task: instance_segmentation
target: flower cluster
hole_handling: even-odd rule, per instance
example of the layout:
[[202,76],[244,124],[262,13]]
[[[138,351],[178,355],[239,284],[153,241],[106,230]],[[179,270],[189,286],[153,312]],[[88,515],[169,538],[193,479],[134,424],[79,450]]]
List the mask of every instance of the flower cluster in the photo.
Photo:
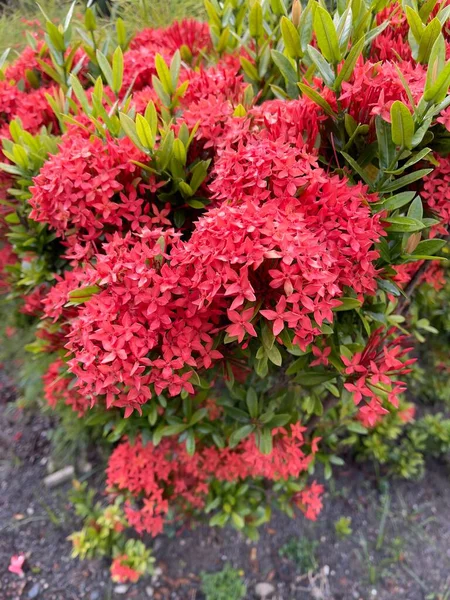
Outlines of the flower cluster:
[[[235,449],[208,447],[200,449],[191,457],[184,447],[165,438],[156,448],[150,443],[144,446],[140,440],[132,445],[126,441],[119,445],[111,455],[107,469],[108,485],[112,490],[126,491],[131,495],[124,510],[129,523],[140,533],[145,531],[155,536],[162,532],[169,511],[174,505],[181,504],[184,510],[200,509],[205,505],[211,481],[232,481],[262,478],[274,481],[291,477],[298,478],[308,467],[317,448],[317,439],[313,443],[312,453],[308,455],[303,450],[305,428],[297,424],[289,431],[281,427],[275,431],[273,452],[268,456],[261,455],[252,437],[243,441]],[[324,487],[314,483],[294,496],[294,503],[313,521],[321,508],[320,499]]]
[[150,221],[148,205],[134,184],[137,168],[132,160],[142,160],[143,156],[127,138],[119,140],[108,139],[104,142],[98,138],[88,139],[83,136],[68,135],[64,136],[59,148],[59,152],[48,160],[34,181],[30,203],[33,209],[29,217],[38,222],[45,222],[61,236],[65,238],[71,249],[77,250],[77,246],[87,249],[95,248],[95,242],[105,236],[104,232],[109,230],[135,229]]
[[389,339],[395,330],[384,331],[381,327],[371,335],[363,352],[355,353],[352,357],[340,356],[345,366],[345,373],[350,376],[349,381],[343,385],[349,392],[353,393],[353,398],[356,405],[360,403],[363,397],[368,399],[367,404],[360,408],[359,417],[362,423],[369,427],[373,427],[388,410],[383,407],[380,398],[386,397],[393,406],[398,407],[399,402],[398,397],[406,388],[406,383],[392,378],[407,374],[411,370],[407,367],[414,363],[416,359],[403,359],[411,349],[404,346],[405,336],[399,336],[394,339]]

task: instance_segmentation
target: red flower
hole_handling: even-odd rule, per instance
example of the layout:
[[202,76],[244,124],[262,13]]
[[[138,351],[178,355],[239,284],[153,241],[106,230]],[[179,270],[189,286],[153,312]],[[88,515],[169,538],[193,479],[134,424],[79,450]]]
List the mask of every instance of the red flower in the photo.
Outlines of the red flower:
[[249,308],[240,313],[233,310],[228,310],[227,313],[230,320],[233,324],[227,328],[227,332],[230,336],[238,338],[238,342],[241,343],[246,333],[252,336],[257,336],[254,326],[250,322],[254,314],[254,308]]

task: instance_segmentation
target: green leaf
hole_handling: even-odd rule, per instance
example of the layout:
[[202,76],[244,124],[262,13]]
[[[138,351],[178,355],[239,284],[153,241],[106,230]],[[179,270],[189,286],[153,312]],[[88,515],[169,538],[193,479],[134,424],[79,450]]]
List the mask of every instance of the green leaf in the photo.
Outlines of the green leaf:
[[447,244],[446,240],[440,239],[433,239],[431,240],[424,240],[420,242],[415,249],[412,254],[415,255],[424,255],[433,256]]
[[113,73],[109,62],[103,53],[99,49],[96,52],[97,61],[104,77],[109,87],[113,90]]
[[363,435],[367,435],[368,431],[362,424],[356,421],[355,422],[349,423],[347,427],[349,431]]
[[48,20],[46,27],[49,39],[56,50],[64,54],[66,47],[63,34],[60,31],[56,25],[49,21]]
[[229,447],[232,448],[236,446],[239,442],[250,435],[254,430],[254,425],[245,425],[232,433],[229,439]]
[[184,166],[186,163],[187,156],[186,149],[183,143],[180,139],[176,138],[174,141],[173,146],[173,155],[178,162]]
[[322,6],[317,5],[315,9],[314,18],[314,31],[316,35],[318,45],[325,59],[333,64],[337,64],[341,59],[341,55],[339,47],[339,43],[335,27],[331,15]]
[[406,6],[405,9],[406,17],[411,31],[416,42],[419,44],[421,40],[424,29],[425,31],[425,26],[422,20],[417,12],[410,6]]
[[382,193],[388,192],[395,191],[412,183],[418,180],[422,179],[431,172],[434,170],[432,169],[422,169],[404,176],[382,186]]
[[270,361],[277,366],[281,366],[282,364],[282,357],[280,352],[277,346],[274,344],[270,349],[266,349],[266,354]]
[[416,219],[405,217],[390,217],[382,221],[389,224],[388,232],[401,232],[408,233],[412,232],[419,231],[425,228],[424,224],[420,221]]
[[112,89],[116,95],[120,92],[122,85],[123,80],[124,64],[122,49],[119,45],[114,52],[113,56],[112,65]]
[[196,442],[194,432],[193,430],[189,430],[187,434],[186,443],[186,450],[189,456],[193,456],[195,454]]
[[284,16],[281,18],[280,25],[281,31],[286,51],[290,57],[295,59],[303,57],[303,52],[301,46],[300,37],[296,27],[294,25],[291,20]]
[[63,30],[65,32],[69,29],[72,19],[77,0],[74,0],[72,3],[66,16],[64,22]]
[[270,0],[270,3],[272,11],[276,16],[286,15],[287,13],[286,7],[283,0]]
[[164,427],[162,433],[163,437],[178,435],[183,432],[188,428],[188,425],[184,423],[178,423],[176,424],[168,425]]
[[121,126],[127,136],[135,145],[135,146],[141,150],[145,149],[141,143],[137,133],[136,125],[134,121],[127,115],[123,113],[119,113],[119,117]]
[[155,105],[153,101],[149,101],[146,108],[144,115],[145,119],[146,119],[150,126],[152,135],[154,139],[156,138],[158,123],[158,118]]
[[264,427],[261,432],[259,443],[259,449],[263,455],[268,455],[272,453],[273,447],[272,432],[268,427]]
[[433,46],[441,32],[441,24],[438,18],[434,18],[426,27],[422,34],[422,36],[419,45],[417,57],[418,62],[425,64],[429,61]]
[[387,199],[381,204],[381,208],[384,210],[392,211],[402,207],[412,201],[416,194],[416,192],[412,192],[406,191],[408,192],[402,192]]
[[120,47],[124,50],[126,49],[127,45],[127,38],[125,25],[123,19],[119,17],[116,22],[116,28],[117,40]]
[[272,49],[271,55],[274,62],[287,82],[294,85],[297,83],[298,79],[296,71],[292,65],[289,59],[280,52]]
[[384,279],[378,279],[378,287],[386,292],[395,296],[400,296],[401,292],[397,285],[394,283],[388,280]]
[[219,513],[210,519],[209,524],[212,527],[217,526],[221,527],[224,527],[227,522],[229,518],[229,515],[225,513]]
[[85,114],[89,115],[91,111],[87,97],[84,89],[78,79],[74,74],[71,74],[69,78],[70,84]]
[[423,23],[426,23],[430,15],[437,3],[437,0],[426,0],[422,5],[419,11],[419,15]]
[[11,49],[9,48],[7,48],[2,54],[0,57],[0,70],[2,69],[8,57],[9,53]]
[[179,76],[181,64],[181,57],[180,52],[178,49],[174,54],[170,66],[170,71],[172,86],[174,90],[177,86]]
[[192,171],[192,175],[190,183],[190,186],[194,194],[196,192],[205,179],[207,175],[210,162],[210,160],[205,161],[201,161],[195,165]]
[[267,423],[267,427],[271,429],[272,430],[279,427],[282,427],[288,423],[291,419],[291,415],[287,414],[279,414],[275,416]]
[[361,307],[362,303],[361,301],[355,298],[347,297],[341,297],[337,299],[343,304],[339,306],[333,308],[333,312],[337,312],[351,310]]
[[408,210],[407,216],[410,218],[416,219],[420,221],[422,220],[423,214],[423,208],[422,201],[419,195],[413,201],[410,206]]
[[296,376],[294,380],[297,383],[306,387],[316,386],[331,380],[335,379],[336,374],[324,373],[316,372],[312,371],[299,372]]
[[304,95],[308,97],[319,106],[323,109],[325,113],[334,118],[338,117],[328,102],[321,96],[319,92],[307,85],[298,82],[298,86]]
[[236,512],[232,512],[231,514],[231,518],[235,526],[239,529],[243,529],[245,526],[245,522],[243,518],[237,513]]
[[290,376],[295,374],[306,367],[307,364],[309,359],[308,355],[304,355],[295,360],[287,369],[286,371],[286,375]]
[[423,98],[427,102],[433,101],[436,105],[443,101],[447,94],[449,88],[450,82],[450,60],[445,66],[439,73],[434,83],[430,86],[426,85]]
[[244,72],[251,81],[259,82],[259,77],[258,72],[254,64],[244,57],[240,57],[240,63],[242,68]]
[[169,163],[172,156],[173,145],[174,141],[174,133],[171,129],[162,137],[160,145],[158,149],[158,154],[157,154],[161,170],[165,170]]
[[411,148],[414,134],[414,120],[408,108],[402,102],[397,100],[392,104],[390,112],[392,132],[392,139],[393,143],[400,147],[409,149]]
[[318,50],[312,46],[308,45],[308,53],[315,66],[316,66],[326,85],[331,89],[333,89],[335,81],[335,76],[333,71],[330,65]]
[[158,77],[165,93],[170,96],[174,92],[174,88],[172,84],[172,77],[169,69],[164,60],[162,56],[158,53],[155,58],[155,65]]
[[426,75],[425,94],[434,85],[444,68],[446,59],[446,47],[444,37],[441,33],[436,40],[431,51]]
[[249,31],[251,38],[258,39],[262,37],[264,31],[263,24],[263,17],[262,8],[259,0],[255,0],[249,14]]
[[257,417],[259,413],[258,406],[258,397],[255,390],[253,388],[249,388],[246,395],[246,401],[250,416],[253,418]]
[[71,291],[68,296],[70,302],[77,304],[83,303],[88,301],[95,294],[102,290],[96,285],[87,286]]
[[365,39],[363,36],[357,43],[353,45],[346,59],[343,64],[335,82],[335,88],[339,90],[343,81],[347,81],[352,75],[357,61],[363,49],[365,43]]
[[362,178],[364,182],[370,186],[372,186],[372,182],[369,178],[367,174],[361,166],[350,155],[342,151],[341,150],[341,154],[350,165],[355,172]]

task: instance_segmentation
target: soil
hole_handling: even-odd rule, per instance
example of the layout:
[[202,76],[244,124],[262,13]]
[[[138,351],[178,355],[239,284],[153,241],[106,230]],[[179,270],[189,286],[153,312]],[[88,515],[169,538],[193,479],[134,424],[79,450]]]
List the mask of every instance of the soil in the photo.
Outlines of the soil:
[[[422,481],[377,481],[368,465],[346,465],[327,486],[323,512],[315,524],[300,517],[293,521],[280,514],[275,514],[270,524],[263,528],[260,541],[250,544],[231,529],[213,530],[205,526],[185,531],[175,537],[160,536],[153,542],[157,568],[156,577],[144,579],[133,585],[111,584],[107,561],[80,561],[69,558],[71,549],[67,536],[80,526],[66,498],[70,483],[51,490],[45,488],[43,480],[46,475],[50,449],[47,434],[51,424],[45,415],[21,412],[10,403],[13,386],[4,374],[0,375],[0,549],[0,600],[116,600],[122,598],[139,600],[154,599],[202,600],[200,573],[220,570],[227,562],[242,571],[247,585],[247,600],[256,600],[255,585],[264,582],[274,587],[271,600],[448,600],[450,596],[450,474],[448,466],[431,462]],[[307,572],[312,554],[300,549],[295,560],[280,556],[280,549],[289,541],[294,545],[306,540],[316,544],[312,569]],[[23,579],[8,571],[11,555],[26,553],[25,575]],[[342,516],[351,518],[352,533],[342,540],[336,535],[334,523]],[[4,447],[8,438],[10,442],[9,449]]]

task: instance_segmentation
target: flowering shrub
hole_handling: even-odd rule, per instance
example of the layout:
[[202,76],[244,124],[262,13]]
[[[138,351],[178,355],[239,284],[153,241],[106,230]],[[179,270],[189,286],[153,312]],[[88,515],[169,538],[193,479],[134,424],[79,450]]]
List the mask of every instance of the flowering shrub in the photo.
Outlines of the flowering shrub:
[[136,580],[151,564],[149,552],[135,540],[122,541],[126,529],[155,536],[168,525],[207,514],[212,527],[230,524],[254,539],[275,504],[292,516],[298,511],[315,520],[320,512],[324,487],[312,474],[321,464],[328,479],[342,445],[352,445],[371,428],[383,435],[383,419],[410,419],[401,397],[414,359],[408,357],[414,335],[420,341],[426,328],[414,296],[421,283],[443,287],[442,257],[450,204],[447,190],[449,134],[448,8],[443,1],[403,7],[395,2],[341,3],[332,15],[314,0],[303,6],[296,0],[289,11],[282,0],[205,0],[210,25],[186,20],[163,30],[144,30],[131,41],[120,18],[114,34],[98,26],[92,9],[86,11],[81,39],[73,34],[73,6],[63,25],[48,23],[29,49],[3,70],[1,124],[3,139],[1,290],[22,304],[20,310],[36,320],[36,340],[28,349],[54,358],[43,378],[46,400],[51,407],[68,406],[89,426],[95,424],[113,446],[107,469],[107,490],[112,506],[87,514],[87,526],[72,537],[76,554],[85,557],[108,553],[113,556],[112,575],[116,581]]

